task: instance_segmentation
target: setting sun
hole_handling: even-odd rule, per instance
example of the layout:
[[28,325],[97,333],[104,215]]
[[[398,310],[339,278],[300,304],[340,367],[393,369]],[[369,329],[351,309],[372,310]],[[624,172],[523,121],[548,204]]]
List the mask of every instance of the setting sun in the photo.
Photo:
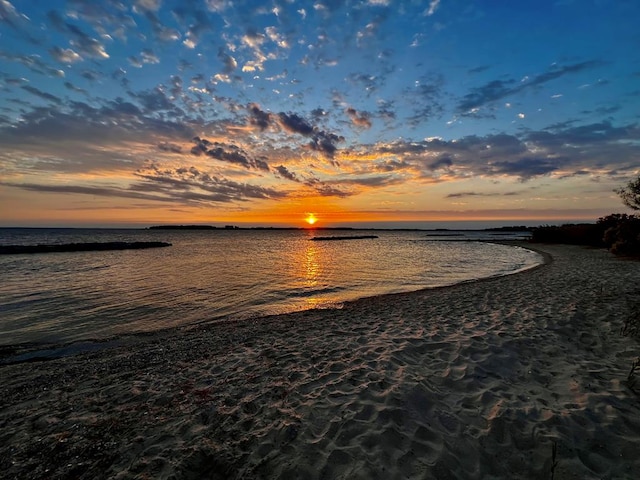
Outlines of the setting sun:
[[309,213],[305,219],[306,222],[310,225],[314,225],[317,221],[318,220],[316,216],[312,213]]

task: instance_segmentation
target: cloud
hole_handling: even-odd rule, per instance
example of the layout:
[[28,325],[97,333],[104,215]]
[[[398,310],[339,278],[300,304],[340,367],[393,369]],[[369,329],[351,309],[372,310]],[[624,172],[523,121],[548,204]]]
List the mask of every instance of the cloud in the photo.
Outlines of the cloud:
[[[158,111],[147,108],[155,104],[150,98],[138,105],[120,98],[101,101],[101,105],[94,105],[80,101],[74,101],[64,104],[59,98],[38,90],[25,84],[29,92],[54,103],[55,106],[32,108],[22,114],[21,121],[6,128],[0,128],[0,142],[8,149],[27,152],[48,149],[55,155],[55,149],[61,149],[60,155],[69,155],[73,158],[80,157],[74,162],[82,165],[88,152],[94,155],[96,150],[105,158],[109,158],[109,152],[103,146],[126,144],[126,142],[148,142],[152,149],[158,142],[157,138],[163,138],[166,142],[176,139],[187,141],[194,136],[191,125],[176,120],[170,120],[159,114],[163,110]],[[176,107],[168,102],[171,109]],[[69,151],[64,145],[69,143]]]
[[12,3],[7,0],[0,0],[0,23],[7,25],[13,30],[24,37],[29,42],[34,45],[40,45],[42,41],[28,34],[27,29],[29,25],[30,21],[27,16],[22,14],[16,9]]
[[213,30],[213,27],[209,15],[204,11],[197,8],[193,8],[191,2],[184,2],[178,7],[173,9],[172,12],[176,19],[188,29],[184,36],[183,45],[190,49],[195,49],[201,41],[203,36]]
[[233,164],[239,165],[247,169],[270,171],[268,163],[263,158],[254,158],[247,153],[244,149],[234,144],[230,144],[218,142],[211,142],[196,136],[192,139],[195,144],[190,151],[194,155],[206,155],[214,159]]
[[136,93],[129,93],[132,97],[139,101],[145,112],[149,114],[163,111],[170,112],[174,118],[180,118],[185,113],[170,99],[162,88],[156,86],[156,88],[149,90]]
[[390,175],[370,175],[362,177],[352,176],[347,178],[335,180],[331,183],[342,185],[351,185],[368,187],[373,188],[378,188],[401,183],[405,180],[401,178]]
[[232,56],[226,53],[222,47],[220,47],[218,53],[218,59],[222,62],[223,66],[222,71],[214,75],[213,78],[216,82],[230,83],[233,81],[239,81],[242,79],[237,76],[232,76],[232,73],[236,70],[238,65],[236,59]]
[[14,26],[16,21],[20,19],[20,15],[12,4],[7,0],[0,0],[0,21],[4,22],[11,26]]
[[181,36],[180,32],[174,28],[164,25],[153,11],[149,10],[144,10],[144,16],[150,24],[155,39],[156,39],[162,42],[167,42],[180,40]]
[[271,32],[271,35],[261,33],[253,27],[249,27],[240,39],[242,47],[250,51],[253,59],[245,61],[242,67],[243,72],[264,71],[264,63],[268,60],[277,58],[276,52],[266,53],[263,50],[267,39],[275,40],[281,48],[289,48],[284,40],[278,40],[279,34],[274,39],[275,30],[273,26],[272,29],[267,28],[265,32]]
[[559,125],[554,129],[524,132],[519,135],[500,134],[480,136],[472,135],[453,140],[433,139],[416,142],[400,140],[376,145],[364,145],[357,151],[352,151],[347,158],[357,160],[359,155],[367,159],[373,156],[376,160],[372,163],[369,159],[366,164],[372,168],[391,171],[396,168],[408,170],[425,179],[437,179],[445,172],[448,179],[464,179],[476,176],[490,178],[512,177],[525,181],[533,178],[553,175],[558,178],[581,175],[588,171],[595,175],[617,175],[620,171],[637,172],[637,159],[640,155],[640,127],[636,124],[615,127],[607,122],[575,126],[568,124]]
[[133,33],[138,31],[138,26],[133,18],[127,14],[128,9],[124,4],[112,1],[102,2],[98,2],[94,0],[67,0],[65,11],[67,17],[87,22],[101,37],[107,39],[116,38],[126,43],[128,33]]
[[137,172],[137,176],[145,180],[143,184],[135,184],[131,187],[138,191],[150,191],[163,194],[175,200],[180,200],[187,203],[218,203],[241,202],[250,199],[266,199],[279,200],[287,197],[289,193],[271,188],[233,181],[219,176],[204,172],[193,166],[170,169],[162,168],[152,162],[144,168]]
[[265,28],[265,32],[267,37],[275,44],[280,48],[284,49],[288,49],[290,46],[284,36],[279,32],[275,26],[270,26]]
[[[525,105],[515,96],[537,92],[536,88],[572,75],[591,74],[598,62],[578,62],[546,68],[521,83],[516,75],[490,78],[486,67],[470,69],[464,57],[434,64],[409,47],[415,28],[420,25],[424,43],[437,52],[455,28],[439,32],[433,22],[448,4],[436,1],[402,3],[397,10],[394,2],[320,0],[300,14],[300,2],[276,0],[270,3],[216,0],[127,2],[115,1],[68,0],[47,18],[33,8],[33,30],[60,46],[45,45],[33,50],[12,50],[4,54],[13,77],[28,76],[30,83],[11,83],[3,77],[2,88],[7,99],[0,126],[0,139],[23,159],[32,159],[43,172],[50,161],[54,172],[120,169],[130,161],[132,171],[147,157],[175,173],[161,180],[136,178],[146,193],[187,186],[193,196],[213,193],[185,184],[190,171],[177,166],[181,162],[210,174],[305,191],[306,182],[320,194],[347,197],[371,189],[384,189],[401,182],[446,182],[480,177],[489,181],[561,178],[586,172],[607,176],[616,164],[612,152],[620,153],[619,171],[637,162],[636,126],[570,123],[561,128],[539,128],[545,118],[567,119],[561,112],[550,112],[549,91],[542,98],[544,114],[536,114],[538,105]],[[500,119],[526,112],[528,131],[521,122],[511,125],[463,119],[453,127],[434,121],[444,114],[463,113],[462,108],[481,108],[494,102],[513,102],[513,110],[500,113]],[[107,59],[89,42],[90,55],[73,44],[92,38],[112,57]],[[574,97],[575,119],[583,108],[595,113],[598,105]],[[31,72],[52,76],[52,66],[64,68],[67,78],[51,81]],[[560,87],[566,98],[553,102],[554,108],[569,108],[570,91]],[[314,70],[314,66],[329,65],[328,59],[341,63],[333,72]],[[196,50],[187,52],[180,43],[158,43],[178,40],[188,42]],[[397,20],[405,21],[406,31],[393,31]],[[304,54],[310,57],[307,65],[296,62]],[[132,65],[145,68],[138,72],[126,64],[128,55]],[[620,115],[631,107],[620,101]],[[19,37],[7,27],[7,36]],[[510,134],[497,135],[502,127]],[[346,26],[336,22],[347,17]],[[254,71],[242,73],[243,65]],[[114,164],[105,159],[112,153]],[[424,140],[440,134],[443,138]]]
[[44,92],[32,86],[28,85],[24,85],[20,87],[20,88],[34,95],[46,100],[53,102],[57,104],[61,104],[63,102],[60,98],[46,92]]
[[300,181],[295,174],[289,171],[285,166],[281,165],[274,168],[275,172],[281,177],[292,181],[298,182]]
[[364,89],[368,96],[380,90],[384,86],[385,80],[384,75],[374,75],[363,73],[351,73],[347,78],[349,82],[359,87]]
[[321,108],[316,108],[311,111],[311,115],[314,119],[318,120],[322,120],[325,117],[327,117],[328,113],[327,111]]
[[313,126],[300,116],[294,113],[288,113],[280,112],[276,117],[279,125],[285,130],[291,133],[297,133],[304,136],[311,136],[314,132]]
[[65,75],[63,70],[53,68],[48,65],[37,55],[20,55],[12,54],[8,52],[0,50],[0,59],[11,61],[22,64],[28,68],[33,72],[47,76],[56,77],[64,77]]
[[74,37],[69,43],[76,48],[79,52],[83,53],[87,56],[98,59],[105,59],[109,58],[109,54],[107,53],[103,44],[94,38],[91,37],[85,33],[78,27],[69,23],[66,23],[67,30]]
[[337,150],[337,143],[343,142],[345,139],[341,136],[323,131],[318,131],[313,136],[309,146],[312,150],[320,152],[329,158],[333,158]]
[[248,106],[249,116],[249,123],[254,126],[258,127],[259,130],[264,131],[270,126],[272,119],[271,114],[262,110],[258,104],[253,103]]
[[82,57],[77,53],[71,49],[63,49],[59,47],[54,47],[48,51],[54,59],[61,63],[66,63],[68,64],[77,62],[82,60]]
[[413,127],[420,125],[433,118],[437,118],[441,116],[444,110],[444,106],[441,99],[443,95],[444,78],[440,75],[430,75],[423,77],[415,82],[414,86],[403,90],[406,99],[410,104],[412,111],[412,115],[407,118],[407,123]]
[[305,185],[312,188],[318,195],[325,197],[332,197],[345,198],[354,195],[354,192],[351,190],[346,190],[324,182],[316,178],[312,178],[305,181]]
[[500,80],[493,80],[480,87],[472,89],[472,91],[464,96],[457,106],[457,112],[461,114],[468,114],[476,109],[501,99],[546,83],[566,75],[576,73],[601,66],[603,62],[593,60],[578,63],[561,67],[554,66],[547,71],[523,82],[518,82],[514,79]]
[[561,167],[565,159],[561,157],[544,158],[544,157],[528,157],[524,157],[502,161],[496,161],[489,164],[486,170],[490,175],[503,175],[516,176],[522,179],[528,179],[532,177],[540,176],[548,174],[557,170]]
[[219,13],[222,12],[234,4],[229,0],[205,0],[207,7],[210,11]]
[[319,129],[310,124],[308,121],[297,114],[280,112],[275,118],[278,125],[286,131],[302,135],[306,137],[310,137],[311,141],[308,145],[311,150],[316,151],[331,159],[333,158],[337,150],[337,143],[345,141],[344,137]]
[[91,82],[95,82],[100,80],[104,77],[104,73],[100,71],[96,70],[92,70],[86,69],[87,70],[83,70],[80,76]]
[[163,142],[159,144],[158,143],[158,148],[162,151],[174,153],[182,153],[182,147],[179,145],[174,144],[169,142]]
[[142,10],[158,11],[162,3],[162,0],[135,0],[134,3],[135,8]]
[[158,56],[150,49],[143,49],[140,54],[143,63],[150,64],[155,64],[160,63],[160,60]]
[[129,56],[127,59],[130,64],[131,65],[136,68],[141,68],[143,67],[143,63],[142,60],[135,56]]
[[360,128],[369,129],[372,125],[371,121],[367,112],[362,112],[359,114],[354,108],[350,107],[345,111],[351,120],[354,125]]
[[224,52],[221,46],[218,52],[218,57],[223,64],[223,68],[222,73],[229,75],[235,71],[238,65],[236,60],[230,55]]
[[445,169],[453,166],[453,161],[451,157],[447,154],[443,154],[438,159],[431,163],[426,166],[431,170]]
[[159,202],[177,203],[188,205],[207,205],[219,203],[232,203],[258,199],[280,200],[287,197],[287,193],[270,188],[237,182],[200,171],[195,167],[181,167],[172,169],[160,168],[152,163],[141,169],[134,175],[142,181],[134,182],[125,188],[97,185],[80,185],[66,184],[62,185],[33,183],[0,182],[0,185],[30,191],[48,193],[75,194],[119,198],[131,198]]
[[438,8],[440,3],[440,0],[431,0],[429,6],[429,7],[425,12],[425,16],[430,16],[434,14]]
[[64,83],[65,88],[74,92],[79,93],[84,95],[88,95],[88,91],[74,85],[70,82],[68,82],[68,81]]
[[559,148],[569,145],[594,146],[601,143],[608,143],[626,140],[631,141],[639,139],[640,133],[640,128],[635,124],[625,125],[627,126],[614,127],[609,121],[577,126],[569,127],[560,126],[554,129],[535,132],[530,132],[527,136],[527,140],[540,143],[548,147]]
[[69,42],[75,49],[78,52],[88,57],[99,59],[106,59],[110,57],[106,51],[104,45],[96,39],[85,33],[81,28],[66,21],[57,11],[52,10],[47,13],[47,18],[50,24],[57,30],[62,33],[68,34],[72,37]]
[[485,192],[479,192],[469,191],[467,192],[460,192],[448,194],[445,198],[454,198],[477,197],[495,197],[512,196],[516,196],[521,194],[518,192],[493,192],[489,193]]
[[70,194],[78,194],[95,196],[131,198],[167,202],[173,202],[174,199],[167,197],[163,197],[151,195],[141,192],[113,187],[88,186],[84,185],[62,185],[23,183],[0,182],[0,185],[36,192]]

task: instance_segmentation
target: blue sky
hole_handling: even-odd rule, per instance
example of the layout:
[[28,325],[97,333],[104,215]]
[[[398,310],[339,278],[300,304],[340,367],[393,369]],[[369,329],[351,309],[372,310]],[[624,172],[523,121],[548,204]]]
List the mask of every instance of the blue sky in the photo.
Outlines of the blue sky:
[[0,0],[0,225],[132,225],[152,223],[198,223],[297,224],[306,214],[314,213],[322,224],[456,220],[541,221],[595,218],[624,209],[614,190],[640,174],[640,32],[640,3],[633,1],[505,1],[281,0],[265,2],[215,0],[59,1]]

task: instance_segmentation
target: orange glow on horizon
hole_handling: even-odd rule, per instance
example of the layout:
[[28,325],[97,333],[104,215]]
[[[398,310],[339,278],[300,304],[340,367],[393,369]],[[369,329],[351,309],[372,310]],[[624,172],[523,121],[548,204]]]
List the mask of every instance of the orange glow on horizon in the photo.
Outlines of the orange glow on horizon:
[[372,209],[373,205],[348,204],[345,200],[316,196],[294,198],[279,202],[256,202],[249,208],[230,204],[224,208],[205,208],[189,205],[174,205],[142,200],[133,205],[130,199],[80,196],[72,203],[67,203],[66,196],[48,192],[24,193],[15,188],[2,193],[0,202],[5,208],[0,222],[4,226],[140,226],[170,224],[187,224],[295,227],[317,228],[321,227],[352,226],[368,223],[377,224],[384,222],[498,221],[508,224],[524,221],[542,224],[557,221],[582,221],[591,222],[610,213],[607,209],[561,210],[546,209],[532,210],[519,209],[471,210],[395,210],[390,208],[377,210]]

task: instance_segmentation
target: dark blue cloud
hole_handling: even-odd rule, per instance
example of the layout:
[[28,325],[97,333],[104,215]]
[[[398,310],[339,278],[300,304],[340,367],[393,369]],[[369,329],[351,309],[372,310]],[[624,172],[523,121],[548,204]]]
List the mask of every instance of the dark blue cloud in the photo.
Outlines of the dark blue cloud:
[[511,191],[507,192],[483,192],[467,191],[465,192],[458,192],[449,194],[444,198],[455,198],[478,197],[505,197],[521,195],[521,192],[515,192]]
[[41,91],[38,89],[30,85],[24,85],[19,87],[32,94],[45,100],[47,100],[57,104],[61,104],[62,100],[58,97],[46,92]]
[[278,118],[278,122],[282,128],[292,133],[296,133],[305,136],[311,136],[314,132],[314,127],[302,117],[297,114],[280,112],[277,117]]
[[462,114],[466,114],[475,109],[546,83],[566,75],[573,74],[602,66],[606,63],[596,60],[591,60],[561,67],[555,67],[526,81],[517,81],[513,79],[500,80],[500,79],[493,80],[480,87],[472,89],[470,93],[466,94],[458,104],[457,109],[458,113]]
[[503,175],[516,176],[525,180],[533,177],[546,175],[560,168],[561,164],[565,163],[566,159],[557,157],[553,158],[522,157],[512,160],[497,161],[489,164],[486,170],[492,174],[497,175]]
[[274,168],[274,169],[280,177],[293,181],[298,182],[300,181],[294,173],[290,171],[285,166],[281,165]]
[[214,159],[229,163],[236,164],[248,169],[253,169],[265,171],[270,171],[268,163],[262,158],[255,158],[251,156],[243,149],[237,145],[218,142],[211,142],[205,139],[198,137],[193,138],[195,145],[190,152],[195,155],[206,155]]

